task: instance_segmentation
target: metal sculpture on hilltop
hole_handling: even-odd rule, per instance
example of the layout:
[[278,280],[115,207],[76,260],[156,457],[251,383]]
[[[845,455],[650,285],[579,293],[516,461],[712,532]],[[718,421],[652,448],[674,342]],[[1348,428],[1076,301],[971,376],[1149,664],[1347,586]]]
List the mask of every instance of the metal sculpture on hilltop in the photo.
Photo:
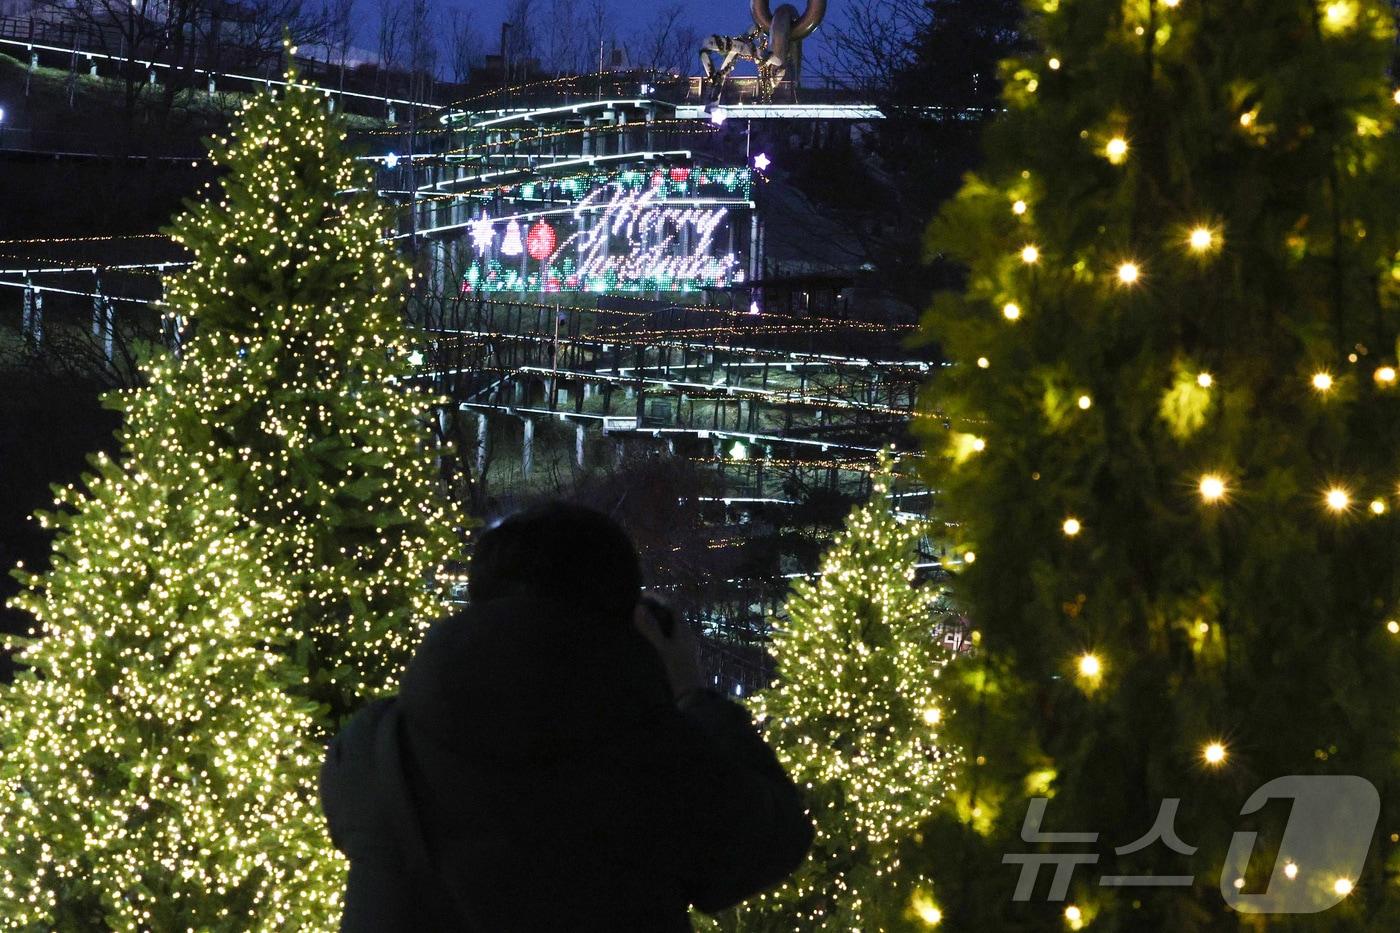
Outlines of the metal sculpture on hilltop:
[[[783,3],[773,12],[769,0],[751,0],[751,11],[755,24],[754,28],[739,37],[712,35],[701,45],[700,56],[711,103],[718,102],[729,74],[740,60],[754,61],[758,69],[760,95],[764,101],[771,100],[774,92],[784,80],[790,80],[794,93],[800,79],[803,41],[820,25],[826,12],[827,0],[808,0],[806,10],[800,15],[791,3]],[[716,55],[722,58],[718,68],[713,62]]]

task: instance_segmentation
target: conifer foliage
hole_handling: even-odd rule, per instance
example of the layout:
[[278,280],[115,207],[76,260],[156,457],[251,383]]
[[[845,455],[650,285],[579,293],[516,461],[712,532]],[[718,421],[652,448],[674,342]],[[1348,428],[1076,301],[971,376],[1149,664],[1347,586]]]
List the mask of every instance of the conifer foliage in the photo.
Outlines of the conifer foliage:
[[33,638],[19,640],[21,675],[0,696],[0,930],[329,930],[335,927],[345,866],[328,839],[315,799],[322,744],[341,719],[369,695],[389,689],[422,631],[442,609],[432,581],[456,547],[457,514],[440,499],[424,416],[432,401],[410,391],[409,335],[401,318],[404,265],[385,238],[388,223],[321,96],[290,75],[285,96],[252,100],[212,156],[223,174],[172,228],[194,263],[167,281],[167,312],[182,323],[186,339],[177,354],[158,353],[144,366],[145,386],[111,400],[123,416],[118,459],[97,458],[80,486],[60,492],[52,567],[25,579],[17,604],[35,616]]
[[903,860],[920,826],[939,805],[955,759],[939,738],[949,710],[939,688],[948,657],[933,635],[943,594],[940,588],[918,578],[918,543],[928,530],[922,521],[897,517],[892,463],[886,458],[873,484],[872,498],[855,509],[823,558],[816,580],[796,582],[782,621],[774,625],[772,650],[777,666],[777,685],[755,696],[753,707],[785,768],[806,794],[818,836],[809,861],[780,890],[750,902],[739,912],[745,929],[848,931],[901,928],[921,906],[920,878]]
[[[1262,891],[1272,866],[1303,855],[1279,849],[1284,811],[1247,828],[1241,806],[1267,780],[1297,774],[1359,774],[1384,791],[1399,781],[1400,531],[1400,389],[1396,375],[1400,311],[1400,182],[1396,127],[1400,101],[1386,72],[1394,41],[1393,8],[1384,0],[1035,0],[1025,5],[1038,50],[1003,64],[1005,112],[986,138],[987,161],[932,227],[932,249],[967,268],[965,289],[937,299],[926,324],[953,362],[929,387],[931,478],[966,561],[955,585],[983,633],[982,657],[958,679],[956,737],[980,765],[962,785],[963,836],[939,849],[938,892],[956,929],[1228,930],[1245,923],[1225,902],[1233,890]],[[1313,862],[1283,881],[1314,889],[1338,929],[1394,928],[1397,805],[1391,794],[1363,872]],[[1035,848],[1020,840],[1029,797],[1049,797],[1045,832],[1101,833],[1098,865],[1077,870],[1068,902],[1046,903],[1045,880],[1030,903],[1011,902],[1017,869],[1000,865],[1000,854]],[[1191,856],[1160,843],[1132,850],[1172,798],[1181,800],[1173,826]],[[1247,878],[1227,873],[1224,855],[1235,831],[1261,829]],[[1194,875],[1187,886],[1100,887],[1098,876]],[[1248,922],[1283,929],[1292,918],[1263,916]]]

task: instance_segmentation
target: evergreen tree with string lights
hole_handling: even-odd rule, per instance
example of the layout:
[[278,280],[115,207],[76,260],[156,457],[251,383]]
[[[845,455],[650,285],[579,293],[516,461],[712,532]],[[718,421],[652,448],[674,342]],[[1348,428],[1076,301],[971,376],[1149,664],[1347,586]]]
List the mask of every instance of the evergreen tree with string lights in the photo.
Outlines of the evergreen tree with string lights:
[[[939,903],[954,929],[1224,930],[1293,928],[1304,919],[1236,914],[1226,901],[1275,884],[1299,886],[1336,929],[1389,930],[1399,925],[1400,805],[1389,796],[1365,866],[1334,864],[1280,848],[1286,805],[1244,821],[1241,808],[1256,787],[1288,774],[1360,775],[1385,793],[1400,780],[1400,569],[1395,505],[1400,472],[1400,394],[1396,374],[1400,311],[1400,182],[1396,127],[1400,100],[1385,72],[1395,40],[1392,8],[1385,0],[1033,0],[1026,10],[1039,50],[1003,64],[1005,113],[988,132],[986,163],[932,226],[931,248],[967,269],[963,290],[937,298],[925,325],[953,362],[928,388],[930,478],[966,559],[954,585],[983,633],[981,656],[947,685],[960,713],[951,734],[975,763],[929,846]],[[1048,797],[1045,832],[1100,832],[1098,865],[1078,868],[1067,901],[1046,903],[1044,878],[1031,902],[1012,902],[1019,869],[1000,857],[1032,848],[1020,837],[1030,797]],[[1135,847],[1175,797],[1174,830],[1190,855],[1161,843]],[[1099,876],[1194,876],[1186,886],[1101,887]],[[1247,870],[1225,860],[1233,833],[1260,830]]]
[[756,695],[751,705],[779,759],[806,796],[817,830],[813,853],[796,875],[776,891],[750,901],[736,912],[734,928],[741,930],[873,930],[897,927],[934,909],[916,871],[903,862],[923,821],[938,807],[955,758],[940,740],[940,729],[950,712],[939,689],[948,654],[940,648],[934,632],[943,597],[942,589],[919,579],[918,543],[928,530],[922,521],[895,516],[893,462],[884,457],[869,501],[855,509],[823,558],[817,579],[795,583],[782,621],[774,624],[772,652],[777,665],[777,685]]
[[[312,88],[291,86],[284,99],[260,98],[245,110],[235,139],[219,141],[212,155],[225,177],[175,223],[171,236],[193,254],[194,264],[166,282],[168,313],[193,321],[194,333],[179,359],[164,363],[159,375],[180,384],[186,396],[174,415],[188,424],[210,422],[213,447],[238,454],[226,476],[248,517],[266,528],[298,600],[293,627],[299,634],[292,653],[306,672],[305,695],[327,706],[327,727],[342,718],[366,696],[389,687],[427,623],[442,610],[432,577],[455,551],[460,517],[441,495],[425,422],[432,400],[405,388],[414,372],[401,295],[410,270],[384,237],[392,221],[373,197],[369,172],[345,151],[344,130]],[[177,439],[171,452],[196,462],[206,453]]]
[[69,510],[44,519],[60,532],[48,573],[30,580],[17,602],[42,625],[43,637],[22,642],[22,673],[0,695],[0,814],[6,842],[0,850],[0,931],[334,930],[345,868],[326,838],[316,806],[316,779],[322,747],[312,739],[316,708],[288,693],[294,671],[285,658],[295,597],[284,589],[259,531],[248,527],[225,486],[173,475],[164,443],[174,438],[172,424],[128,424],[121,462],[99,457],[83,491],[65,490],[58,503]]
[[0,930],[333,930],[345,873],[317,811],[315,788],[321,742],[367,697],[390,689],[422,631],[443,609],[433,578],[457,548],[458,514],[440,498],[425,417],[433,400],[415,393],[400,294],[408,270],[384,238],[389,217],[372,201],[370,180],[344,148],[342,128],[292,70],[284,97],[260,96],[247,104],[230,139],[217,140],[212,158],[224,174],[173,226],[172,236],[193,254],[188,270],[167,280],[167,313],[186,323],[187,337],[178,355],[159,354],[144,366],[145,386],[112,401],[124,417],[117,461],[99,458],[82,488],[61,493],[52,569],[26,581],[17,604],[33,613],[37,626],[17,657],[26,672],[0,694],[0,820],[8,841],[0,852]]

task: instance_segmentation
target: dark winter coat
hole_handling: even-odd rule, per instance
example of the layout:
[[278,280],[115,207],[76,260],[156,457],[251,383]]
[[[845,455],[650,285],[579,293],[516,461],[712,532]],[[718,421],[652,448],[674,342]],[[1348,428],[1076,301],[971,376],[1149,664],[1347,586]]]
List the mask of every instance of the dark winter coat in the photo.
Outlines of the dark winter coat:
[[722,909],[776,884],[801,863],[813,837],[798,793],[739,705],[702,690],[674,702],[659,656],[628,623],[581,617],[562,605],[504,599],[479,605],[431,630],[404,676],[400,697],[375,702],[352,719],[331,745],[322,774],[322,797],[333,840],[352,862],[342,929],[348,933],[570,931],[659,933],[688,930],[687,904],[708,912]]

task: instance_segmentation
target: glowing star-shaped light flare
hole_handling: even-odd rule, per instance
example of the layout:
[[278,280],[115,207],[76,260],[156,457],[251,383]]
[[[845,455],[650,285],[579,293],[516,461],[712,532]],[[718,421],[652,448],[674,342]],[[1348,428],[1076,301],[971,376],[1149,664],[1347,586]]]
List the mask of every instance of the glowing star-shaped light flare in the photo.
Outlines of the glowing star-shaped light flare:
[[1334,384],[1334,380],[1330,373],[1323,371],[1319,371],[1312,376],[1311,381],[1312,387],[1319,392],[1326,392],[1331,390]]
[[766,172],[773,162],[767,154],[760,152],[753,160],[754,167],[761,172]]
[[1187,240],[1191,251],[1198,253],[1204,253],[1213,249],[1217,243],[1217,237],[1213,230],[1205,225],[1194,227],[1189,233]]
[[1201,477],[1198,488],[1203,501],[1209,504],[1217,503],[1224,499],[1227,491],[1226,483],[1221,476],[1214,474],[1206,474]]
[[1117,278],[1121,284],[1128,286],[1134,285],[1139,281],[1141,274],[1141,270],[1137,263],[1130,261],[1125,261],[1119,265],[1116,271]]
[[1037,246],[1028,244],[1024,246],[1020,253],[1020,257],[1023,262],[1027,264],[1033,264],[1039,261],[1040,256],[1040,252]]
[[1228,755],[1227,750],[1223,743],[1216,741],[1208,744],[1202,749],[1202,758],[1206,764],[1213,766],[1218,766],[1223,764],[1226,760]]
[[1017,304],[1009,302],[1003,306],[1002,312],[1004,317],[1010,321],[1016,321],[1021,315],[1021,310]]
[[1105,145],[1105,153],[1110,163],[1117,165],[1122,163],[1126,160],[1129,149],[1129,145],[1126,139],[1120,136],[1115,136]]
[[1102,662],[1094,653],[1085,653],[1078,658],[1077,666],[1078,672],[1081,677],[1092,680],[1101,676],[1102,672]]
[[1347,510],[1351,503],[1351,495],[1346,489],[1339,486],[1334,486],[1326,491],[1324,498],[1325,504],[1329,510],[1339,513]]

